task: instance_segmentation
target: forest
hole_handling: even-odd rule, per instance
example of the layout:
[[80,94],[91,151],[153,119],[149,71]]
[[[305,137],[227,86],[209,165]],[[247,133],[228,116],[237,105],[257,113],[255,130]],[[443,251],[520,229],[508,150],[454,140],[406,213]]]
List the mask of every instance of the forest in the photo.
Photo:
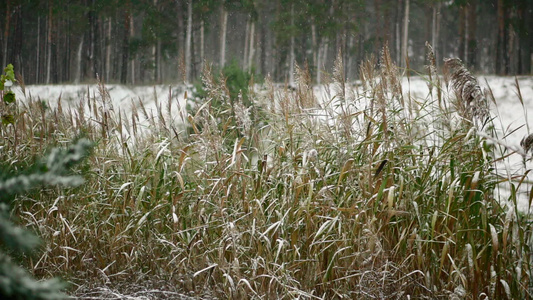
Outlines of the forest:
[[438,65],[446,57],[458,57],[475,73],[506,75],[531,74],[533,34],[533,0],[310,0],[262,0],[46,0],[6,0],[0,6],[1,31],[0,36],[0,62],[4,66],[11,62],[27,84],[77,83],[94,81],[97,77],[105,82],[134,84],[192,82],[199,79],[205,62],[219,68],[232,63],[258,74],[271,76],[275,82],[292,82],[295,66],[303,66],[310,69],[314,83],[320,83],[322,71],[331,69],[337,55],[341,53],[348,80],[357,78],[360,62],[371,56],[379,57],[383,47],[387,46],[396,65],[419,71],[423,71],[426,52],[425,42],[429,42],[434,47]]

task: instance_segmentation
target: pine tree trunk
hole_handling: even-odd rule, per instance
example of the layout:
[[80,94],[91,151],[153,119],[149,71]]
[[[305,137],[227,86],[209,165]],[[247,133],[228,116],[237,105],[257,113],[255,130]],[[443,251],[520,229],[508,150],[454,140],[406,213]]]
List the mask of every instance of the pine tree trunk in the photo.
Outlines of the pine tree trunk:
[[220,31],[221,29],[220,38],[220,59],[219,64],[222,69],[225,65],[226,61],[226,45],[227,25],[228,13],[226,9],[225,9],[223,5],[221,5],[221,26]]
[[523,27],[529,29],[522,33],[520,41],[521,45],[520,46],[521,52],[522,57],[520,67],[521,65],[521,74],[531,74],[531,65],[532,51],[531,47],[533,46],[533,3],[529,2],[523,1],[523,6],[521,9],[522,14],[519,18],[523,23]]
[[92,0],[91,11],[89,12],[90,34],[90,52],[91,66],[90,70],[91,70],[90,78],[95,78],[98,74],[99,70],[98,57],[98,17],[94,10],[96,5],[95,0]]
[[375,16],[374,21],[375,19],[376,33],[376,37],[374,45],[374,49],[378,51],[382,48],[382,42],[383,34],[381,16],[381,0],[374,0],[374,6]]
[[402,39],[401,34],[402,17],[401,19],[402,4],[402,0],[398,0],[397,7],[396,5],[397,11],[395,28],[396,34],[395,44],[396,46],[396,61],[398,65],[402,65],[402,50],[401,43]]
[[318,47],[317,53],[316,70],[316,82],[319,86],[321,83],[321,59],[322,55],[321,53],[322,49],[322,45],[321,43]]
[[250,30],[249,46],[248,61],[248,70],[251,71],[253,62],[254,52],[255,54],[255,49],[254,45],[255,41],[254,36],[255,38],[255,21],[251,21]]
[[187,83],[191,80],[191,69],[192,64],[191,60],[192,54],[191,56],[192,34],[192,17],[193,19],[192,10],[192,0],[189,0],[188,5],[187,29],[186,36],[185,62],[186,64],[186,75],[185,79]]
[[466,51],[467,49],[466,55],[469,66],[474,69],[477,67],[477,41],[476,37],[477,25],[477,5],[476,1],[471,1],[467,11],[468,16],[467,18],[468,22],[467,31],[467,40]]
[[9,39],[11,16],[11,1],[7,0],[6,5],[6,13],[5,24],[3,40],[4,41],[3,45],[2,58],[2,66],[0,67],[4,68],[7,64],[8,49]]
[[106,44],[106,65],[105,78],[108,82],[110,80],[111,70],[111,50],[112,30],[112,25],[111,18],[108,19],[108,20]]
[[46,75],[46,79],[45,83],[50,85],[51,68],[52,48],[51,50],[52,40],[52,1],[49,1],[49,13],[48,17],[47,34],[47,52],[46,57],[47,55]]
[[[131,69],[131,84],[135,84],[136,83],[137,73],[136,69],[137,57],[137,53],[133,56],[129,55],[130,59]],[[130,13],[129,18],[129,31],[130,29],[129,36],[129,41],[133,38],[135,34],[135,30],[133,17]],[[141,81],[144,78],[140,77]],[[141,70],[140,66],[139,68],[139,72]]]
[[409,10],[410,0],[405,0],[404,23],[403,21],[404,28],[403,26],[402,52],[401,57],[401,64],[403,67],[407,67],[406,63],[408,59],[408,39],[409,19]]
[[439,47],[438,44],[439,39],[440,23],[440,9],[441,3],[439,2],[435,4],[434,3],[432,10],[432,16],[433,14],[432,23],[432,42],[431,42],[436,60],[438,66],[439,61],[438,56]]
[[243,70],[247,70],[248,68],[247,64],[248,62],[249,41],[250,35],[250,23],[251,21],[249,17],[246,23],[245,30],[244,48],[243,55]]
[[430,42],[432,38],[432,32],[433,18],[432,11],[433,11],[431,6],[428,5],[424,7],[424,12],[425,20],[424,18],[425,23],[424,34],[424,38],[423,40],[425,45],[426,42]]
[[[177,58],[178,74],[178,80],[183,84],[186,80],[186,76],[185,55],[186,33],[186,29],[185,16],[187,12],[186,10],[180,9],[176,15],[178,36],[177,37],[177,55],[176,60]],[[175,0],[176,6],[181,7],[182,0]]]
[[381,47],[379,50],[381,51],[386,44],[388,48],[389,46],[390,48],[391,32],[390,34],[391,20],[391,14],[389,5],[387,5],[382,9],[383,11],[384,18],[383,23],[382,40]]
[[20,72],[24,72],[24,68],[22,66],[22,54],[21,56],[23,44],[22,23],[23,21],[21,4],[14,7],[13,12],[14,15],[12,28],[14,28],[14,32],[12,42],[10,46],[12,53],[11,61],[15,66],[20,68]]
[[81,80],[81,76],[82,72],[81,73],[82,63],[82,57],[83,41],[83,37],[80,37],[80,40],[77,52],[76,61],[76,70],[74,82],[75,84],[79,84]]
[[505,18],[505,14],[504,1],[502,0],[498,0],[497,5],[497,9],[498,31],[498,35],[496,51],[496,72],[501,75],[505,75],[505,67],[504,58],[506,50]]
[[[510,71],[510,43],[511,45],[510,39],[511,37],[510,32],[510,28],[513,26],[510,24],[506,26],[504,26],[503,49],[502,48],[503,55],[504,71],[503,75],[508,75]],[[509,20],[508,12],[507,8],[504,16],[504,20]],[[508,22],[504,21],[504,24]]]
[[267,57],[267,27],[266,23],[265,18],[263,15],[261,18],[261,22],[260,31],[259,33],[260,37],[259,46],[260,44],[259,52],[260,52],[258,56],[259,62],[258,66],[259,70],[257,70],[263,74],[267,74],[268,73],[266,69]]
[[[293,33],[291,33],[290,43],[290,47],[289,68],[289,85],[292,86],[294,85],[294,73],[295,53],[295,38]],[[295,27],[294,26],[294,6],[292,6],[291,9],[291,28]]]
[[35,68],[36,66],[35,79],[35,83],[40,83],[40,60],[41,62],[40,55],[40,46],[41,48],[40,39],[40,29],[41,21],[40,16],[38,16],[37,21],[37,41],[36,46],[37,44],[36,51],[36,61]]
[[[63,62],[62,72],[62,76],[60,77],[60,81],[64,82],[66,81],[70,81],[71,76],[70,71],[71,63],[71,59],[70,61],[72,51],[71,49],[73,46],[71,42],[70,23],[69,16],[67,12],[67,18],[63,20],[64,28],[66,28],[66,34],[64,35],[65,43],[65,50],[59,53],[62,55],[61,61]],[[68,10],[68,5],[67,8]]]
[[531,48],[533,45],[533,34],[531,34],[533,31],[533,4],[529,2],[528,3],[527,15],[528,17],[524,19],[526,19],[528,24],[527,28],[529,28],[528,41],[527,40],[528,46],[526,52],[527,57],[526,55],[525,59],[527,60],[527,64],[526,62],[527,69],[524,71],[532,75],[533,71],[533,51]]
[[322,64],[324,67],[325,68],[327,63],[329,47],[329,38],[327,37],[326,36],[325,41],[323,47],[323,53]]
[[317,64],[317,84],[321,84],[321,75],[323,68],[324,68],[327,61],[328,48],[329,42],[329,38],[325,37],[319,46]]
[[204,22],[205,21],[201,20],[200,25],[200,65],[200,69],[202,72],[204,68],[205,54],[205,38],[204,33],[205,31],[204,26]]
[[128,69],[129,57],[129,46],[130,24],[130,14],[129,3],[126,3],[124,14],[124,28],[122,46],[122,53],[121,76],[121,83],[127,83]]
[[317,39],[316,26],[314,19],[314,17],[311,21],[311,28],[312,54],[313,64],[318,70],[318,50]]
[[157,58],[156,63],[157,61],[157,79],[156,77],[157,83],[161,84],[163,79],[163,71],[162,58],[161,51],[162,43],[161,38],[158,38],[157,41],[157,50],[156,54]]
[[[151,81],[153,82],[157,82],[158,76],[158,69],[159,67],[157,63],[158,63],[157,56],[157,46],[158,34],[154,34],[156,39],[156,42],[152,45],[151,50],[151,55],[153,63],[152,67],[151,77]],[[157,12],[158,10],[157,4],[158,0],[153,0],[153,7],[154,7]]]
[[[355,78],[354,72],[353,69],[353,55],[347,55],[346,72],[347,77],[350,78]],[[351,33],[348,37],[348,39],[347,43],[348,51],[352,51],[352,50],[354,46],[354,37]]]
[[460,6],[459,9],[459,13],[458,34],[459,39],[458,52],[458,57],[462,59],[465,63],[467,63],[466,54],[466,28],[467,24],[466,19],[466,7],[464,6]]

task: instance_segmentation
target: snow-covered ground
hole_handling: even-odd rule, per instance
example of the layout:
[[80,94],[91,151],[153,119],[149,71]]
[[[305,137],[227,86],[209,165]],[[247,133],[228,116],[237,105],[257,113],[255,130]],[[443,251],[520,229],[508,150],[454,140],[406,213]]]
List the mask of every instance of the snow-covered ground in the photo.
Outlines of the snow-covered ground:
[[[180,85],[171,86],[165,85],[139,86],[130,86],[111,84],[106,84],[105,87],[114,108],[128,111],[132,106],[132,101],[136,102],[140,100],[146,105],[146,108],[155,108],[155,103],[154,99],[158,99],[159,103],[168,101],[170,95],[174,101],[178,101],[183,108],[185,104],[184,94],[187,87]],[[98,85],[94,84],[90,85],[29,85],[25,87],[25,96],[19,86],[14,89],[17,99],[25,99],[30,97],[34,100],[38,99],[49,102],[51,106],[54,106],[60,97],[63,105],[67,103],[76,104],[87,99],[88,94],[92,98],[100,99],[101,93]]]
[[[530,133],[527,125],[533,118],[533,76],[513,77],[484,76],[477,78],[482,88],[490,86],[496,101],[496,105],[492,104],[492,115],[497,117],[496,121],[499,131],[499,137],[503,143],[512,147],[519,147],[520,141]],[[181,85],[129,86],[109,84],[105,86],[108,92],[114,109],[122,111],[127,115],[134,102],[142,101],[148,111],[156,112],[156,107],[162,103],[167,105],[169,97],[177,109],[184,109],[186,105],[186,90],[191,96],[192,88]],[[76,104],[87,99],[87,95],[102,99],[97,85],[30,85],[26,87],[25,96],[19,86],[13,89],[17,95],[17,99],[25,99],[31,96],[33,100],[38,99],[49,102],[49,106],[54,106],[60,97],[64,107],[67,103]],[[409,90],[411,95],[418,98],[426,98],[429,92],[427,81],[418,77],[411,77],[409,82],[405,77],[402,82],[404,94]],[[524,168],[522,156],[514,153],[502,168],[512,172],[523,172]],[[527,189],[531,188],[526,186],[522,189],[519,206],[521,210],[527,210],[528,202]],[[515,81],[518,81],[523,101],[523,106],[519,99]],[[527,163],[527,168],[533,168],[533,161]]]

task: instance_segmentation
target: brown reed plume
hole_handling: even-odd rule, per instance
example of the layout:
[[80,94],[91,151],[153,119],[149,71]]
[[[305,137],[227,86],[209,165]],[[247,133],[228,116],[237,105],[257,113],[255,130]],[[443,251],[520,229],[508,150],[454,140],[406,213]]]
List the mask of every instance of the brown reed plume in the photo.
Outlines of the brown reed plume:
[[451,79],[451,83],[456,96],[456,107],[461,116],[468,120],[473,121],[477,124],[480,122],[481,128],[486,123],[490,116],[488,104],[476,78],[471,74],[460,59],[456,58],[448,58],[444,60],[448,78]]
[[532,150],[533,150],[533,134],[529,134],[528,136],[523,138],[520,143],[520,145],[524,150],[525,154],[526,153]]

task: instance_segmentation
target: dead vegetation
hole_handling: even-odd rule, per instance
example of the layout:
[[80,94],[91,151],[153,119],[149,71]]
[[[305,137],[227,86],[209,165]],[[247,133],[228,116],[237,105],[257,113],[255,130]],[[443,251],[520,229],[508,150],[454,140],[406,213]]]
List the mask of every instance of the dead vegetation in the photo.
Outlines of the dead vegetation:
[[[361,68],[362,89],[354,90],[346,83],[340,61],[336,66],[322,102],[313,90],[304,68],[297,68],[297,90],[277,89],[267,82],[265,92],[251,91],[252,107],[230,102],[223,84],[211,80],[209,71],[204,74],[208,96],[191,111],[177,105],[175,95],[170,94],[166,103],[157,103],[155,112],[147,110],[141,102],[134,102],[130,113],[110,106],[103,84],[100,94],[80,99],[79,104],[68,106],[61,102],[52,108],[31,98],[18,107],[16,123],[0,130],[1,159],[14,164],[24,163],[54,145],[61,145],[80,135],[98,144],[84,169],[85,185],[65,191],[48,190],[20,199],[15,213],[46,240],[43,255],[29,263],[35,275],[45,277],[58,274],[83,287],[71,291],[83,299],[188,299],[181,295],[241,299],[328,299],[337,298],[360,299],[388,298],[521,299],[531,298],[531,224],[529,216],[516,210],[516,195],[512,195],[505,206],[495,196],[495,187],[503,180],[493,173],[499,145],[489,144],[476,133],[474,117],[488,118],[475,78],[456,60],[448,60],[454,93],[448,93],[435,71],[427,83],[439,92],[417,100],[401,89],[399,71],[385,51],[379,69],[370,61]],[[516,188],[522,182],[509,180],[506,184]],[[150,282],[168,283],[151,288]],[[100,294],[97,286],[107,286]]]

